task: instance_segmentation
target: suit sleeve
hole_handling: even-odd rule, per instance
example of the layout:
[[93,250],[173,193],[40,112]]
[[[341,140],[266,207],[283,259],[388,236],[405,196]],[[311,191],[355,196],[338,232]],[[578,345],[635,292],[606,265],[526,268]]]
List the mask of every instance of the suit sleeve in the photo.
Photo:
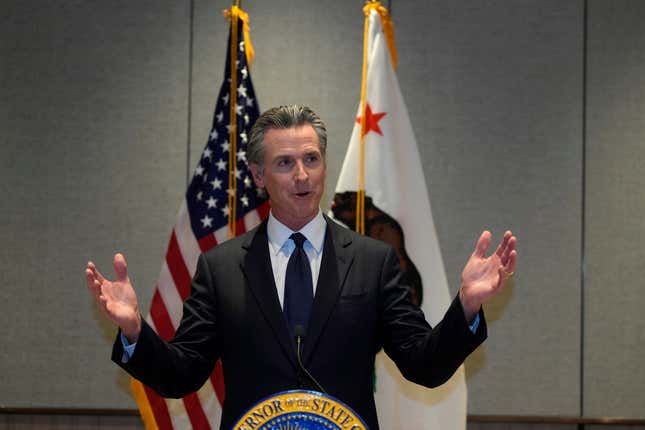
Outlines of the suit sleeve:
[[[458,297],[454,299],[441,321],[433,328],[428,324],[421,309],[412,303],[409,288],[403,284],[403,277],[395,251],[390,249],[382,263],[381,282],[382,307],[380,323],[384,341],[384,350],[396,364],[406,379],[428,387],[434,387],[442,384],[448,380],[471,352],[487,338],[486,322],[482,310],[480,310],[480,322],[475,334],[471,331]],[[430,295],[425,300],[433,300]]]
[[125,363],[121,362],[123,347],[118,334],[112,352],[112,360],[133,376],[165,397],[179,398],[199,389],[208,378],[219,355],[217,336],[216,303],[214,287],[207,261],[203,255],[199,258],[196,272],[191,285],[191,294],[184,303],[183,316],[174,338],[169,342],[162,339],[144,320],[141,332],[133,356]]

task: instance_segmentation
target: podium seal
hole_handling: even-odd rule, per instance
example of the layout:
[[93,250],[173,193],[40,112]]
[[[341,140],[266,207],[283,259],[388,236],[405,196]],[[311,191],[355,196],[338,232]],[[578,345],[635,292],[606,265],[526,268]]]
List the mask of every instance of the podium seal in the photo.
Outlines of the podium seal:
[[302,390],[293,390],[278,393],[264,399],[253,406],[237,421],[231,430],[369,430],[361,418],[347,405],[331,396],[314,391]]

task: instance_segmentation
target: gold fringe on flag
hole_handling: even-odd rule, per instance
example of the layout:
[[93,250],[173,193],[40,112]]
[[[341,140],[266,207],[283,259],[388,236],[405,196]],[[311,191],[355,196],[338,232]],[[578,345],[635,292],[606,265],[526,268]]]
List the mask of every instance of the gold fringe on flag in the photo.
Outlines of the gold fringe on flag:
[[254,49],[251,40],[250,35],[249,18],[248,14],[236,5],[234,5],[231,10],[224,10],[223,12],[226,18],[230,20],[233,13],[232,9],[235,7],[238,18],[242,20],[243,24],[243,34],[245,45],[245,51],[248,63],[250,68],[254,55]]
[[386,41],[394,69],[396,70],[398,62],[395,40],[393,22],[386,7],[381,6],[379,1],[374,1],[365,5],[363,10],[367,18],[372,10],[374,10],[381,16],[381,21],[386,40]]

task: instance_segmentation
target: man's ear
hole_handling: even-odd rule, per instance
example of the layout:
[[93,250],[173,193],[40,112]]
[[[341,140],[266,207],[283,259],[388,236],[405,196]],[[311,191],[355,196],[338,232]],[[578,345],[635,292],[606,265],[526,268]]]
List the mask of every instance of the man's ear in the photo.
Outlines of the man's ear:
[[254,163],[250,163],[249,166],[250,169],[253,177],[253,179],[257,187],[261,188],[265,187],[264,183],[263,176],[260,172],[260,170],[258,164]]

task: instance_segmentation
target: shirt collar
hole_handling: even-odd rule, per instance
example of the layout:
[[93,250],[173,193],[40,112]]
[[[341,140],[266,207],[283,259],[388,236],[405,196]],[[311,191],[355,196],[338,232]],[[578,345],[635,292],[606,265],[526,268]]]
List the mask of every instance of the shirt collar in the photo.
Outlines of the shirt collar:
[[[268,218],[267,229],[268,240],[271,252],[275,255],[281,250],[291,235],[295,232],[276,219],[271,211]],[[326,228],[327,224],[319,208],[317,215],[308,223],[299,230],[307,239],[318,255],[322,252]]]

